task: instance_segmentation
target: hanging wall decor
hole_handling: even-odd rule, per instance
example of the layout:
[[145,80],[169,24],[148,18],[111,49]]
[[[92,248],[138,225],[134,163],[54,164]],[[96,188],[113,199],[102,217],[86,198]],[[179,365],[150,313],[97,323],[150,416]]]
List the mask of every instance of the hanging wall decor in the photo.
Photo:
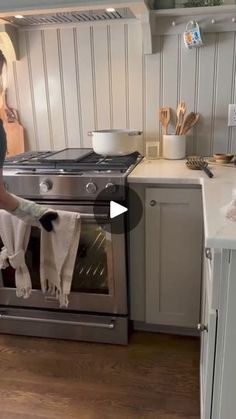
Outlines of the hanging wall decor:
[[202,46],[203,44],[200,28],[197,21],[189,21],[186,26],[186,28],[183,35],[184,41],[184,43],[187,49],[193,49],[193,48]]

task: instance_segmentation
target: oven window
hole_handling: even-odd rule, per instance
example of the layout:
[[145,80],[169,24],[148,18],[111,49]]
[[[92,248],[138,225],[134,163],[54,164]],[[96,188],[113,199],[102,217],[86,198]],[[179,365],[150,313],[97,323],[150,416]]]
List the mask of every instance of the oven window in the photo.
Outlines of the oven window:
[[[72,283],[71,292],[77,292],[103,294],[108,294],[112,292],[111,287],[111,278],[113,277],[111,237],[110,233],[104,230],[103,227],[91,222],[83,222],[81,228],[81,235],[74,268]],[[36,290],[41,289],[39,277],[40,267],[40,230],[32,227],[30,239],[26,254],[26,263],[30,272],[32,283],[32,288]],[[4,287],[15,288],[15,277],[13,268],[9,267],[2,271],[2,279]],[[0,243],[1,247],[4,245]]]
[[109,293],[108,277],[109,273],[109,264],[110,254],[109,249],[110,245],[110,241],[108,237],[108,233],[101,227],[96,224],[82,224],[80,242],[77,254],[73,277],[71,292],[83,292],[107,294]]

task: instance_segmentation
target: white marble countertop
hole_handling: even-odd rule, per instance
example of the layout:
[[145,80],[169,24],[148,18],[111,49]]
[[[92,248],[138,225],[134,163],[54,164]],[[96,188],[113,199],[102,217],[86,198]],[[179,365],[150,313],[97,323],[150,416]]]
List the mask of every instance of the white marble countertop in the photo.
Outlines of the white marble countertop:
[[128,177],[128,183],[149,184],[157,184],[196,185],[201,185],[202,189],[205,238],[205,246],[215,248],[236,249],[236,222],[228,220],[224,214],[223,208],[231,201],[233,189],[236,189],[236,167],[227,167],[214,164],[208,166],[214,174],[214,178],[210,178],[202,171],[190,170],[186,167],[185,160],[166,160],[162,159],[152,160],[148,160],[144,159],[131,173]]

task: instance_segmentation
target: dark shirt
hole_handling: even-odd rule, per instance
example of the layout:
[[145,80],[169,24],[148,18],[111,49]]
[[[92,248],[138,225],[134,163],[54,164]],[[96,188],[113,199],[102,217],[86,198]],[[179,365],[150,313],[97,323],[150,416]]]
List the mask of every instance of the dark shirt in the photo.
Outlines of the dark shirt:
[[2,169],[5,158],[7,149],[7,147],[6,134],[3,126],[3,122],[0,118],[0,169],[1,167]]

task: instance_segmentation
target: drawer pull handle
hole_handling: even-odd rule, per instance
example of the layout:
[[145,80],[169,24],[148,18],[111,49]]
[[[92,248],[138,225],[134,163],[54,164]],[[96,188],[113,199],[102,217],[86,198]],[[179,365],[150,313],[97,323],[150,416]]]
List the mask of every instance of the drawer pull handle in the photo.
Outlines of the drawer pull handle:
[[210,248],[206,248],[205,251],[206,258],[209,258],[207,259],[212,260],[212,256],[211,249]]
[[209,331],[208,330],[208,326],[201,323],[200,322],[197,326],[197,330],[201,332]]
[[82,326],[95,328],[114,329],[115,327],[115,319],[110,319],[112,320],[108,323],[99,323],[83,321],[72,321],[66,320],[52,319],[48,319],[36,317],[31,317],[10,315],[2,313],[0,313],[0,321],[3,320],[11,320],[35,322],[47,324],[67,325],[78,326]]
[[154,207],[155,206],[157,202],[155,200],[151,200],[150,202],[150,206]]

